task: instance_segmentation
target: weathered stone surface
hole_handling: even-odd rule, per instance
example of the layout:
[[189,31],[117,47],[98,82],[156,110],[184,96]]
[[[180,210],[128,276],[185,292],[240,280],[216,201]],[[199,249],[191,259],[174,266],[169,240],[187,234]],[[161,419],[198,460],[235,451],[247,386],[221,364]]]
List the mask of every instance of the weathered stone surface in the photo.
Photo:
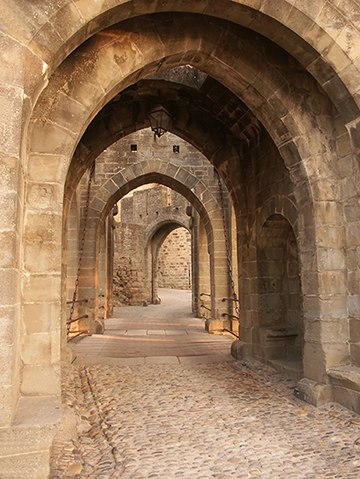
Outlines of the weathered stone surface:
[[[0,387],[0,400],[1,398],[0,407],[0,421],[1,427],[8,427],[12,423],[14,409],[13,398],[14,393],[12,385],[8,385],[2,381],[2,385]],[[6,372],[6,377],[7,379],[8,372]],[[6,358],[9,360],[9,357]]]
[[[129,163],[121,174],[119,165],[126,155],[115,158],[110,167],[116,182],[107,178],[93,203],[88,227],[92,233],[91,248],[85,248],[82,294],[92,300],[88,307],[97,317],[101,307],[111,310],[111,290],[104,279],[111,266],[105,259],[106,246],[100,255],[98,220],[107,201],[116,201],[116,187],[126,193],[142,181],[142,174],[149,174],[146,181],[159,181],[167,175],[169,188],[187,184],[190,199],[203,215],[198,233],[201,250],[197,252],[197,289],[218,298],[207,308],[218,317],[234,309],[220,303],[230,292],[220,217],[209,219],[218,199],[208,179],[215,165],[225,181],[235,208],[240,283],[242,334],[248,353],[264,357],[264,351],[275,353],[277,347],[260,344],[261,327],[297,325],[297,357],[303,357],[305,375],[320,387],[327,387],[327,369],[343,364],[360,367],[358,252],[360,238],[358,204],[360,179],[359,168],[359,4],[354,0],[309,2],[250,0],[173,0],[169,1],[111,0],[106,2],[1,0],[0,18],[0,111],[0,206],[1,210],[0,307],[14,309],[4,314],[1,359],[4,364],[0,384],[0,424],[10,424],[21,389],[36,395],[45,390],[42,378],[23,369],[22,356],[28,363],[39,360],[26,334],[32,335],[33,344],[42,350],[45,363],[58,367],[60,352],[59,330],[65,331],[65,291],[73,289],[77,269],[80,222],[69,243],[61,226],[67,224],[70,199],[90,163],[114,141],[149,125],[148,111],[156,103],[165,103],[171,112],[173,131],[204,153],[211,162],[207,173],[185,169],[172,153],[160,166],[157,157],[149,155],[143,167]],[[261,236],[274,214],[282,217],[290,226],[295,241],[286,238],[282,252],[276,247],[277,234]],[[352,408],[359,402],[356,381],[334,387],[333,398]],[[181,75],[166,70],[191,65],[199,69],[196,82],[182,81]],[[220,472],[214,465],[211,476],[226,477],[237,460],[232,457]],[[130,458],[125,474],[140,477],[148,472],[135,470]],[[27,477],[35,476],[36,456],[29,456]],[[80,212],[85,201],[80,188],[76,191],[76,212]],[[71,464],[68,474],[85,473],[76,459]],[[50,349],[33,339],[50,336]],[[261,476],[256,464],[252,463],[249,474]],[[36,305],[49,302],[56,306],[39,310]],[[100,461],[105,470],[110,460],[105,454]],[[307,344],[302,349],[303,330]],[[113,475],[123,474],[123,465]],[[180,84],[169,88],[174,79]],[[8,461],[9,471],[16,465]]]
[[61,410],[59,400],[55,397],[46,396],[42,398],[22,398],[19,402],[15,424],[11,427],[0,429],[0,465],[1,477],[8,479],[15,479],[25,475],[33,479],[41,479],[48,476],[49,472],[49,449],[51,445],[61,418]]
[[[334,469],[341,479],[357,478],[358,469],[357,449],[358,429],[358,416],[335,405],[322,406],[318,408],[302,403],[293,396],[294,381],[282,379],[280,374],[256,362],[243,361],[212,364],[172,365],[137,365],[120,367],[101,365],[80,365],[64,378],[64,399],[88,427],[78,427],[79,437],[77,441],[55,441],[52,451],[52,477],[71,477],[76,470],[79,478],[92,476],[136,478],[169,477],[227,478],[273,476],[283,479],[299,476],[299,467],[302,476],[316,474],[325,477],[333,475]],[[327,398],[323,386],[318,386],[317,400],[320,405]]]
[[[44,364],[45,365],[32,365],[35,363],[29,363],[31,364],[23,366],[21,391],[25,396],[49,395],[58,395],[60,390],[60,374],[57,367]],[[48,357],[46,362],[48,363],[49,358]]]
[[[5,457],[0,457],[0,469],[2,472],[2,479],[18,479],[19,475],[25,475],[30,479],[42,479],[48,477],[49,473],[49,465],[50,455],[48,451],[41,450],[39,451],[22,454],[12,455],[8,455]],[[47,450],[50,445],[50,441],[45,446]],[[32,435],[34,439],[34,432]]]
[[40,301],[48,302],[59,301],[61,292],[60,291],[60,277],[56,274],[51,274],[51,276],[44,274],[29,274],[25,279],[24,284],[25,288],[24,295],[24,300],[31,302],[42,302]]
[[320,406],[324,404],[330,403],[333,399],[333,392],[331,386],[317,383],[316,382],[306,378],[300,380],[296,387],[295,392],[296,397],[316,406]]
[[51,337],[49,333],[40,332],[42,333],[35,333],[26,335],[24,339],[24,343],[22,357],[24,364],[48,364],[48,359],[51,353]]
[[189,232],[184,228],[178,228],[167,236],[160,250],[158,261],[159,288],[185,289],[191,289],[192,284],[191,275],[191,237]]

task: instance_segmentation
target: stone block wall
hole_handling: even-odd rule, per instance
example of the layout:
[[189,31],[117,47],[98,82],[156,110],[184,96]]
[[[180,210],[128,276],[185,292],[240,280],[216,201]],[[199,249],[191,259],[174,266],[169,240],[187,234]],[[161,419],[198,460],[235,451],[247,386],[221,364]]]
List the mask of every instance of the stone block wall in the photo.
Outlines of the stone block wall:
[[304,336],[303,300],[300,278],[299,243],[299,232],[295,227],[299,222],[296,199],[294,193],[294,187],[281,158],[269,139],[265,136],[248,151],[247,161],[240,165],[239,171],[245,195],[252,200],[243,211],[238,222],[239,237],[242,248],[243,272],[241,284],[241,335],[249,347],[249,354],[262,359],[297,359],[302,357]]
[[189,232],[184,228],[178,228],[169,234],[160,248],[158,259],[158,286],[160,287],[174,289],[191,289],[191,237]]

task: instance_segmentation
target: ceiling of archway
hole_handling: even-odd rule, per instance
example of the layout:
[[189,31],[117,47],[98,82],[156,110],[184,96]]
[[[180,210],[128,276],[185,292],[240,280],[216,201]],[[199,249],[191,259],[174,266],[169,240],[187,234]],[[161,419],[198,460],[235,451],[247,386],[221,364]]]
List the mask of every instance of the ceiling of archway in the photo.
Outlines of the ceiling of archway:
[[183,65],[181,66],[175,67],[162,71],[156,73],[147,77],[148,79],[161,80],[165,80],[188,86],[189,87],[197,89],[201,89],[201,88],[208,76],[206,73],[196,68],[191,65]]
[[[219,75],[218,80],[195,68],[189,68],[180,53],[170,62],[165,64],[184,64],[173,68],[165,69],[163,62],[167,58],[157,55],[149,67],[132,77],[127,84],[136,78],[145,75],[143,79],[128,86],[109,101],[97,115],[87,129],[82,142],[87,150],[100,152],[98,144],[103,149],[129,133],[149,125],[148,114],[155,105],[161,103],[171,114],[174,123],[171,131],[191,143],[211,160],[217,152],[229,146],[237,153],[236,158],[240,157],[242,149],[258,141],[260,135],[267,134],[255,115],[231,90],[233,86],[231,77],[227,88],[220,82],[223,76]],[[253,44],[252,40],[258,40],[259,44],[251,50],[253,54],[261,50],[263,59],[267,59],[271,66],[270,57],[275,61],[270,73],[276,76],[273,87],[274,91],[285,80],[281,69],[276,68],[284,56],[284,67],[290,67],[296,70],[301,67],[277,47],[272,46],[270,54],[265,48],[259,35],[252,33],[250,39],[248,31],[227,23],[211,21],[210,23],[217,37],[215,43],[224,42],[236,34],[242,46],[243,55],[247,55],[249,51],[245,47]],[[156,39],[160,26],[153,27],[157,21],[163,21],[164,37],[159,49],[166,40],[169,27],[166,15],[159,15],[150,19],[139,18],[131,21],[121,23],[121,33],[126,41],[127,32],[131,33],[138,26],[142,28],[140,37],[146,42],[146,35],[150,35],[147,29],[151,27],[152,34]],[[102,44],[110,39],[117,38],[118,32],[116,28],[104,33],[95,47],[99,49]],[[212,162],[217,168],[229,155],[227,151],[219,160]],[[225,59],[220,58],[218,70],[209,69],[215,76],[227,58],[224,52]],[[198,31],[193,32],[194,39],[193,50],[198,45]],[[191,24],[189,16],[181,16],[186,25]],[[173,31],[169,41],[177,42],[177,37]],[[248,85],[245,89],[250,96],[255,94]],[[280,110],[279,114],[285,115],[281,104],[275,107]],[[264,88],[268,92],[270,87],[265,81]],[[208,48],[212,49],[213,41],[212,37]],[[253,104],[256,112],[257,99]],[[268,113],[265,105],[263,114]],[[149,42],[149,48],[153,48],[153,44]],[[203,31],[205,38],[208,31]],[[145,48],[144,55],[148,52]],[[301,96],[301,92],[296,93]]]
[[[92,162],[99,153],[113,143],[132,132],[150,126],[148,115],[152,108],[160,103],[172,114],[172,132],[192,144],[209,159],[214,152],[233,146],[239,155],[246,148],[257,142],[260,135],[267,135],[266,131],[248,107],[228,89],[211,77],[196,69],[189,67],[182,69],[178,67],[137,82],[118,94],[102,109],[89,126],[83,137],[79,151],[84,145],[87,152],[92,152],[88,161]],[[70,173],[68,187],[75,186],[87,167],[87,162],[75,156]],[[219,167],[215,160],[214,166]]]
[[[132,111],[132,122],[142,127],[149,125],[148,114],[155,105],[161,104],[170,112],[173,123],[173,131],[189,140],[189,134],[183,133],[193,130],[192,143],[196,143],[196,135],[199,129],[209,132],[219,143],[228,142],[240,142],[248,147],[264,130],[259,121],[245,105],[232,93],[228,89],[212,78],[194,69],[196,77],[196,87],[189,87],[189,69],[185,75],[178,69],[172,69],[169,75],[162,75],[142,80],[124,90],[105,106],[89,127],[90,136],[93,137],[98,124],[105,122],[109,123],[110,119],[116,115],[119,120],[121,115]],[[119,121],[119,133],[124,126],[123,122]],[[171,79],[161,79],[166,76]],[[176,76],[174,70],[178,70]]]
[[[202,118],[202,122],[206,122],[206,126],[218,136],[226,137],[231,136],[248,144],[257,137],[261,129],[261,124],[248,108],[232,93],[225,87],[208,75],[202,77],[201,83],[197,82],[197,88],[188,86],[188,75],[183,75],[181,70],[170,79],[145,79],[128,88],[115,97],[111,103],[119,101],[124,103],[130,102],[146,115],[158,103],[163,104],[171,114],[173,118],[181,123],[185,121],[189,123],[195,118]],[[170,69],[171,73],[179,69]],[[192,69],[196,72],[202,73],[197,70]],[[195,73],[196,77],[201,77]]]
[[[244,102],[233,91],[242,96],[242,90],[234,88],[236,71],[232,64],[222,72],[223,66],[229,64],[226,50],[223,57],[218,53],[216,67],[206,69],[207,51],[203,54],[200,62],[196,60],[198,44],[209,40],[209,49],[221,42],[225,43],[234,34],[238,35],[243,55],[250,57],[260,52],[253,69],[246,74],[259,75],[259,71],[263,72],[259,65],[261,59],[269,61],[270,80],[264,87],[264,93],[275,90],[285,82],[283,72],[288,73],[291,66],[295,73],[300,66],[277,47],[271,48],[269,53],[262,43],[263,39],[254,34],[249,38],[248,32],[220,21],[222,29],[212,20],[211,25],[217,35],[216,40],[206,38],[207,32],[203,25],[202,38],[197,30],[193,34],[193,63],[204,69],[208,74],[188,65],[182,54],[184,45],[180,45],[173,56],[164,54],[162,48],[167,38],[168,28],[166,24],[160,26],[164,29],[162,40],[159,44],[160,54],[147,64],[140,62],[141,68],[122,86],[123,90],[113,96],[97,115],[89,126],[83,138],[87,151],[96,150],[96,143],[101,144],[103,149],[131,132],[149,126],[149,113],[156,104],[162,104],[170,113],[173,120],[172,131],[191,143],[210,159],[214,153],[231,144],[237,155],[233,157],[226,152],[219,156],[220,160],[211,162],[217,167],[230,159],[237,164],[243,148],[258,142],[260,136],[269,136],[258,119]],[[157,35],[161,27],[152,25],[151,36],[144,24],[139,41],[140,58],[154,48],[153,42],[149,42],[148,49],[140,50],[141,40],[148,35],[158,41]],[[94,51],[102,52],[100,47],[108,41],[108,37],[117,42],[119,32],[115,29],[104,33],[98,40],[99,44],[94,40]],[[239,78],[239,82],[249,94],[254,94],[248,84]],[[111,56],[115,51],[120,55],[123,51],[123,43],[119,42],[118,50],[110,48]],[[117,86],[110,90],[107,99],[120,90]],[[84,55],[84,69],[92,57]],[[177,42],[176,33],[172,32],[169,41]],[[190,17],[182,17],[186,26],[191,24]],[[127,31],[123,24],[121,33],[126,41]],[[260,44],[253,46],[252,39],[258,39]],[[166,69],[163,62],[167,65],[182,65]],[[284,111],[279,104],[279,115],[284,115]],[[284,57],[283,69],[277,67]],[[256,110],[257,103],[248,101],[250,105],[254,105]],[[204,144],[207,140],[211,144],[210,148]],[[130,58],[134,47],[135,43],[131,45]],[[130,84],[134,79],[143,77],[138,81]],[[114,79],[118,69],[114,67]],[[227,83],[224,75],[229,76]],[[134,28],[130,24],[129,32]],[[232,174],[226,171],[224,176]],[[166,64],[166,57],[171,59]],[[164,21],[164,16],[158,17]],[[238,71],[243,72],[239,66]]]

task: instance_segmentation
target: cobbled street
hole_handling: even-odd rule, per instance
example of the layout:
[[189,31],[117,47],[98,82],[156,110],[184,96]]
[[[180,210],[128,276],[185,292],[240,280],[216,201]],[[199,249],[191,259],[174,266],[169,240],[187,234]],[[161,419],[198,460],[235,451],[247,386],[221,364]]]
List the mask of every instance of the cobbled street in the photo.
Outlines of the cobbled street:
[[[316,408],[295,398],[293,394],[295,381],[285,378],[269,367],[256,362],[235,361],[226,353],[217,350],[215,354],[181,355],[178,347],[175,357],[161,355],[161,346],[158,345],[158,356],[142,357],[137,343],[137,358],[128,348],[126,356],[114,358],[113,352],[107,356],[104,344],[99,345],[100,338],[87,338],[74,347],[78,354],[76,361],[63,376],[63,399],[77,415],[79,440],[75,441],[57,439],[53,445],[51,478],[136,479],[208,479],[212,478],[311,479],[329,478],[358,479],[360,475],[360,420],[359,416],[337,405]],[[189,330],[166,336],[166,327],[163,338],[188,336],[194,346],[200,334],[212,341],[214,337],[196,331],[193,339]],[[139,328],[149,336],[149,329],[145,329],[145,315],[161,314],[161,308],[143,308],[144,320]],[[124,328],[124,320],[116,334],[114,329],[111,336],[124,338],[131,330]],[[228,337],[218,336],[224,350],[229,349],[231,341]],[[185,323],[174,313],[176,325],[183,328]],[[90,344],[94,340],[94,349]]]

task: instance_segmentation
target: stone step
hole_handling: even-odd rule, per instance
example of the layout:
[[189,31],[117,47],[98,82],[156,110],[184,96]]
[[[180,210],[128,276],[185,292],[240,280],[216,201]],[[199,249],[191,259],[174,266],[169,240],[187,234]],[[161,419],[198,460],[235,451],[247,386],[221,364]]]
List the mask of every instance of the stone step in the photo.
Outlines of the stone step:
[[62,416],[62,412],[59,400],[50,395],[45,397],[24,397],[19,400],[17,411],[14,423],[11,427],[0,428],[0,463],[1,479],[18,479],[22,478],[31,479],[46,479],[49,475],[50,450],[54,437],[57,432]]

